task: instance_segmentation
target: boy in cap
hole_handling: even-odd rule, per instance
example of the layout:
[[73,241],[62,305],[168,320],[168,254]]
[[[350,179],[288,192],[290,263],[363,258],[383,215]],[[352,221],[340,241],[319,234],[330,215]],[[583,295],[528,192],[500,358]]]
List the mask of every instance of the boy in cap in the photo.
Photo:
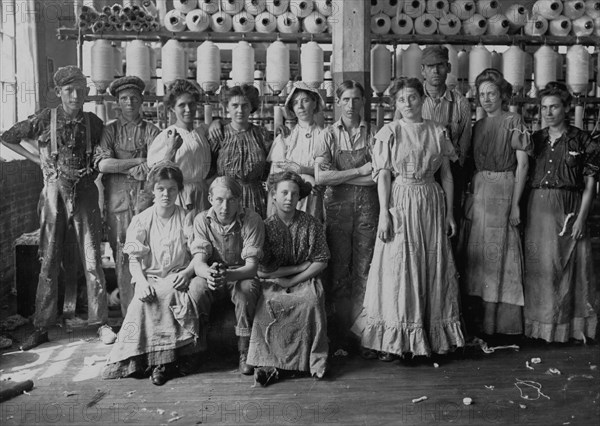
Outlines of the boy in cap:
[[109,94],[116,98],[121,112],[118,118],[105,125],[100,144],[95,153],[94,162],[103,176],[106,205],[106,221],[109,241],[115,261],[115,269],[118,285],[123,319],[134,293],[128,266],[128,258],[123,249],[127,229],[133,216],[139,213],[151,204],[150,195],[143,191],[148,171],[146,159],[149,145],[161,131],[152,123],[142,119],[140,112],[143,100],[144,82],[136,76],[124,76],[113,81],[108,89]]
[[[2,135],[2,142],[5,146],[41,166],[45,183],[41,196],[40,227],[40,256],[41,266],[37,290],[34,323],[35,331],[22,343],[21,350],[27,350],[48,341],[48,327],[56,321],[58,300],[58,276],[62,253],[65,249],[65,239],[69,226],[73,226],[84,268],[87,285],[89,324],[103,324],[98,331],[105,343],[113,343],[116,335],[106,324],[108,316],[105,279],[101,264],[101,218],[98,202],[98,190],[94,181],[98,173],[93,166],[93,153],[100,140],[104,123],[93,113],[84,113],[82,109],[88,90],[85,77],[79,68],[72,65],[58,69],[54,75],[55,90],[62,103],[56,108],[47,108],[16,124]],[[37,139],[40,154],[30,152],[21,145],[22,139]]]

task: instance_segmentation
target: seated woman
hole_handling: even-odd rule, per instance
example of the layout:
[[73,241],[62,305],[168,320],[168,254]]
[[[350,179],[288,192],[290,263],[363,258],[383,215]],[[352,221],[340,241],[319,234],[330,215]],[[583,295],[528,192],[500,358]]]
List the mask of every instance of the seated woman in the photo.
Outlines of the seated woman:
[[163,162],[156,165],[150,172],[147,179],[148,187],[153,189],[154,205],[133,218],[128,230],[123,251],[129,255],[129,266],[135,288],[135,295],[129,307],[117,340],[109,356],[102,375],[104,379],[120,378],[152,369],[151,380],[154,385],[163,385],[168,379],[174,363],[178,362],[181,374],[188,372],[197,358],[197,353],[205,348],[205,343],[200,339],[198,310],[199,292],[199,279],[192,280],[194,272],[187,243],[191,227],[191,221],[184,208],[174,203],[183,187],[182,171],[173,163]]
[[312,216],[296,209],[299,200],[311,193],[312,187],[294,172],[284,172],[270,176],[269,185],[276,211],[272,216],[265,220],[265,233],[264,255],[258,274],[261,279],[263,293],[257,307],[248,356],[248,364],[255,365],[255,380],[263,386],[278,378],[278,369],[301,371],[308,371],[319,379],[325,374],[328,349],[323,287],[318,275],[325,269],[330,255],[322,225]]

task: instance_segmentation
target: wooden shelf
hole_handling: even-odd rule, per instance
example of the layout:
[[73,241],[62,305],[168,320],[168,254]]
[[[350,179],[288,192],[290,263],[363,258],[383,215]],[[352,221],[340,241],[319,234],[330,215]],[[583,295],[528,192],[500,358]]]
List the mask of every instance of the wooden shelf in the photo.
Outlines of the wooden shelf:
[[61,40],[77,40],[81,37],[84,41],[90,41],[98,39],[121,41],[139,40],[148,41],[158,41],[163,42],[170,39],[174,39],[183,42],[198,42],[209,40],[216,42],[237,42],[241,40],[245,40],[249,42],[273,42],[279,39],[285,43],[305,43],[310,41],[314,41],[320,43],[332,43],[332,37],[330,33],[313,34],[307,33],[263,33],[251,32],[247,33],[229,32],[224,33],[208,32],[195,32],[187,31],[174,33],[163,30],[156,32],[137,32],[120,31],[100,32],[96,33],[69,28],[59,28],[57,31],[57,37]]
[[420,45],[439,44],[475,45],[481,43],[488,45],[545,45],[558,46],[579,44],[593,46],[600,46],[600,37],[592,36],[585,37],[567,36],[566,37],[545,35],[541,36],[509,35],[498,36],[486,35],[481,36],[457,35],[448,36],[440,34],[428,35],[419,35],[415,34],[405,35],[387,34],[383,35],[371,34],[371,42],[377,44],[407,44],[416,43]]

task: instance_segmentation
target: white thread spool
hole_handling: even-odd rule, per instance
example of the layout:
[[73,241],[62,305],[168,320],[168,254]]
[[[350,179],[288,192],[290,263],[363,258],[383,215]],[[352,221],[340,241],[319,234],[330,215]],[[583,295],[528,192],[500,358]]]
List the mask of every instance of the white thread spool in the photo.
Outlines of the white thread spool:
[[404,0],[403,9],[404,13],[414,19],[415,19],[422,15],[426,10],[426,0]]
[[477,76],[484,70],[491,67],[491,53],[483,44],[479,44],[473,47],[469,55],[469,76],[468,78],[469,84],[473,90],[473,93],[475,93],[475,84]]
[[167,0],[156,0],[156,4],[158,12],[158,20],[160,24],[160,25],[164,27],[166,14],[167,14]]
[[[253,85],[257,88],[259,95],[259,96],[263,96],[265,94],[267,86],[266,87],[265,81],[265,77],[264,73],[260,70],[255,70],[254,73],[254,80]],[[269,95],[273,93],[269,91]]]
[[446,80],[446,84],[452,91],[458,84],[458,72],[459,68],[458,53],[456,49],[455,49],[453,45],[446,44],[445,46],[448,50],[448,54],[449,58],[448,62],[450,63],[450,70],[447,76]]
[[592,19],[596,19],[600,18],[600,0],[586,0],[585,5],[585,14],[592,18]]
[[254,16],[245,11],[243,11],[233,16],[232,20],[233,22],[233,31],[238,32],[245,33],[253,31],[255,27],[255,20]]
[[268,47],[266,53],[266,83],[273,93],[278,94],[284,89],[288,81],[290,81],[290,52],[289,47],[279,40],[277,40]]
[[478,0],[477,4],[477,9],[476,13],[479,14],[485,18],[489,18],[501,12],[500,5],[497,0]]
[[156,19],[159,17],[159,12],[157,7],[153,0],[142,0],[141,4],[146,13]]
[[488,19],[488,27],[486,33],[490,35],[494,35],[498,36],[507,34],[509,30],[510,26],[510,22],[507,17],[503,14],[497,14]]
[[208,126],[212,123],[213,119],[212,120],[213,109],[212,105],[207,103],[207,104],[204,105],[204,123]]
[[487,30],[488,23],[486,19],[480,14],[476,13],[469,19],[462,22],[462,26],[464,34],[468,35],[479,36],[484,34]]
[[277,131],[280,127],[284,125],[285,121],[284,114],[284,107],[279,105],[275,105],[273,108],[274,122],[274,131]]
[[276,16],[281,15],[288,11],[289,3],[290,5],[290,0],[267,0],[266,4],[266,8],[268,12]]
[[568,0],[564,1],[563,8],[563,15],[572,20],[579,18],[585,14],[586,10],[585,2],[582,0]]
[[92,72],[92,51],[94,42],[90,41],[85,41],[84,39],[82,49],[82,71],[85,76],[90,79]]
[[468,78],[469,74],[469,53],[465,49],[461,49],[457,54],[458,64],[457,72],[459,91],[465,95],[469,90]]
[[169,39],[161,49],[162,81],[165,86],[168,86],[178,79],[187,79],[186,58],[185,51],[181,43],[174,39]]
[[220,86],[221,70],[221,59],[220,50],[214,42],[207,40],[198,46],[196,56],[201,59],[197,61],[197,69],[196,80],[200,87],[207,93],[215,93]]
[[525,52],[519,47],[515,45],[512,45],[504,52],[502,57],[503,63],[502,72],[504,77],[513,87],[513,93],[517,93],[523,89],[525,81]]
[[426,13],[433,15],[437,19],[442,18],[445,14],[449,13],[449,5],[448,0],[427,0],[426,7]]
[[249,13],[255,16],[265,11],[266,9],[266,0],[245,0],[244,9]]
[[299,32],[300,26],[300,22],[297,16],[290,12],[285,12],[277,17],[277,30],[282,33],[295,33]]
[[210,24],[210,16],[205,12],[200,9],[194,9],[186,15],[186,24],[189,30],[195,32],[204,32],[209,28]]
[[290,12],[297,16],[299,18],[305,18],[313,11],[314,5],[312,0],[291,0],[289,7]]
[[402,12],[402,8],[403,4],[401,0],[384,0],[379,3],[382,3],[382,9],[381,11],[391,17],[393,17],[398,14]]
[[394,56],[395,65],[394,70],[395,74],[394,77],[399,79],[402,75],[402,56],[403,52],[404,52],[402,48],[397,46],[394,53],[395,57]]
[[324,53],[322,48],[315,41],[311,41],[302,45],[300,54],[301,76],[302,81],[311,87],[318,88],[324,80]]
[[568,49],[566,57],[566,83],[573,94],[580,94],[584,95],[587,93],[589,74],[589,68],[590,56],[586,48],[581,45],[573,45]]
[[491,52],[491,68],[493,68],[501,72],[503,71],[503,55],[498,52],[494,50],[494,51]]
[[470,18],[475,14],[476,10],[476,6],[474,0],[454,0],[450,5],[450,12],[455,15],[461,20],[466,20]]
[[173,5],[174,9],[179,11],[183,14],[186,14],[192,10],[196,8],[197,8],[198,2],[197,0],[173,0]]
[[549,25],[547,19],[539,15],[532,15],[527,21],[524,27],[524,31],[526,35],[533,36],[537,36],[544,35],[547,31]]
[[570,19],[563,15],[562,15],[555,19],[549,22],[549,26],[548,31],[551,35],[556,36],[565,36],[569,34],[572,28]]
[[437,30],[437,21],[434,16],[428,13],[424,13],[424,14],[416,18],[414,22],[414,27],[416,34],[423,35],[429,35],[434,34]]
[[562,14],[563,8],[563,3],[558,0],[537,0],[534,4],[532,8],[532,13],[540,15],[546,19],[550,20],[558,18]]
[[210,28],[215,32],[222,33],[231,31],[233,25],[233,21],[232,16],[222,11],[219,11],[211,15]]
[[315,0],[314,2],[314,6],[315,10],[316,10],[324,16],[327,17],[331,16],[333,12],[333,9],[332,0]]
[[505,14],[509,22],[509,32],[512,34],[517,33],[523,27],[524,27],[527,21],[527,11],[525,7],[521,4],[513,4],[507,9]]
[[244,0],[221,0],[221,11],[222,11],[232,16],[236,15],[242,11],[244,7]]
[[173,9],[166,14],[165,19],[164,25],[167,30],[171,32],[180,32],[186,30],[186,19],[184,13],[177,9]]
[[387,48],[387,47],[381,44],[378,44],[371,49],[370,61],[371,69],[371,85],[374,91],[378,96],[382,96],[391,83],[391,64],[392,58],[391,53]]
[[317,34],[325,32],[327,28],[327,19],[321,14],[315,10],[304,19],[303,20],[302,24],[304,32],[312,34]]
[[255,28],[257,32],[262,33],[272,33],[276,31],[277,27],[277,18],[272,14],[266,11],[265,11],[255,16]]
[[370,11],[371,15],[375,15],[383,12],[383,0],[371,0],[371,6]]
[[198,8],[210,15],[211,15],[218,12],[219,10],[220,5],[219,0],[198,0]]
[[595,28],[593,19],[586,15],[582,16],[582,17],[572,21],[572,32],[574,36],[580,37],[589,36],[593,34]]
[[147,88],[150,85],[151,79],[151,73],[150,54],[149,47],[141,40],[134,40],[129,42],[126,48],[126,57],[127,75],[136,76],[140,78],[145,84]]
[[583,116],[584,118],[584,110],[583,105],[579,104],[578,103],[575,107],[574,118],[574,126],[580,128],[580,129],[584,129]]
[[99,93],[104,93],[114,78],[114,53],[112,45],[108,40],[103,39],[99,39],[94,42],[91,51],[92,51],[91,70],[91,79]]
[[157,70],[158,56],[160,52],[160,48],[154,48],[148,45],[150,68],[150,74],[151,78],[149,83],[146,87],[146,93],[156,93],[157,83]]
[[388,34],[391,28],[391,17],[381,12],[371,17],[371,32],[374,34]]
[[439,33],[445,35],[455,35],[459,33],[462,27],[461,20],[453,14],[449,13],[439,19],[438,24]]
[[402,52],[402,75],[405,77],[412,77],[417,78],[421,81],[423,81],[423,77],[421,71],[422,51],[418,44],[412,43]]
[[252,84],[254,79],[255,59],[254,50],[247,41],[239,41],[236,46],[232,50],[232,68],[231,77],[234,85]]
[[325,92],[327,97],[333,97],[335,93],[334,92],[334,87],[332,74],[330,70],[326,70],[324,73],[324,79],[323,83],[321,87]]
[[391,29],[394,34],[402,35],[406,35],[412,32],[414,27],[412,18],[405,14],[401,13],[396,16],[391,17]]
[[551,81],[557,81],[556,68],[557,53],[552,48],[546,45],[542,45],[534,54],[534,81],[537,88],[541,90]]

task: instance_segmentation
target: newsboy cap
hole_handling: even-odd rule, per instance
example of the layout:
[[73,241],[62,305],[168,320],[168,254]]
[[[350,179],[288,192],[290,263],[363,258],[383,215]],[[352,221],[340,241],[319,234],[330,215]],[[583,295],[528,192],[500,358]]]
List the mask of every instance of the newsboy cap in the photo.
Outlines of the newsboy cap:
[[64,67],[59,68],[54,74],[53,78],[55,86],[60,87],[70,84],[76,81],[82,81],[85,85],[86,81],[86,78],[82,72],[81,69],[73,65],[69,65]]
[[448,49],[446,47],[438,45],[432,45],[434,46],[429,46],[424,49],[422,55],[422,65],[433,65],[441,63],[448,63],[449,59]]
[[119,92],[129,89],[133,89],[139,91],[140,95],[142,94],[145,88],[145,83],[139,77],[135,76],[124,76],[126,77],[121,77],[115,80],[109,85],[108,90],[109,94],[114,97],[118,97]]

